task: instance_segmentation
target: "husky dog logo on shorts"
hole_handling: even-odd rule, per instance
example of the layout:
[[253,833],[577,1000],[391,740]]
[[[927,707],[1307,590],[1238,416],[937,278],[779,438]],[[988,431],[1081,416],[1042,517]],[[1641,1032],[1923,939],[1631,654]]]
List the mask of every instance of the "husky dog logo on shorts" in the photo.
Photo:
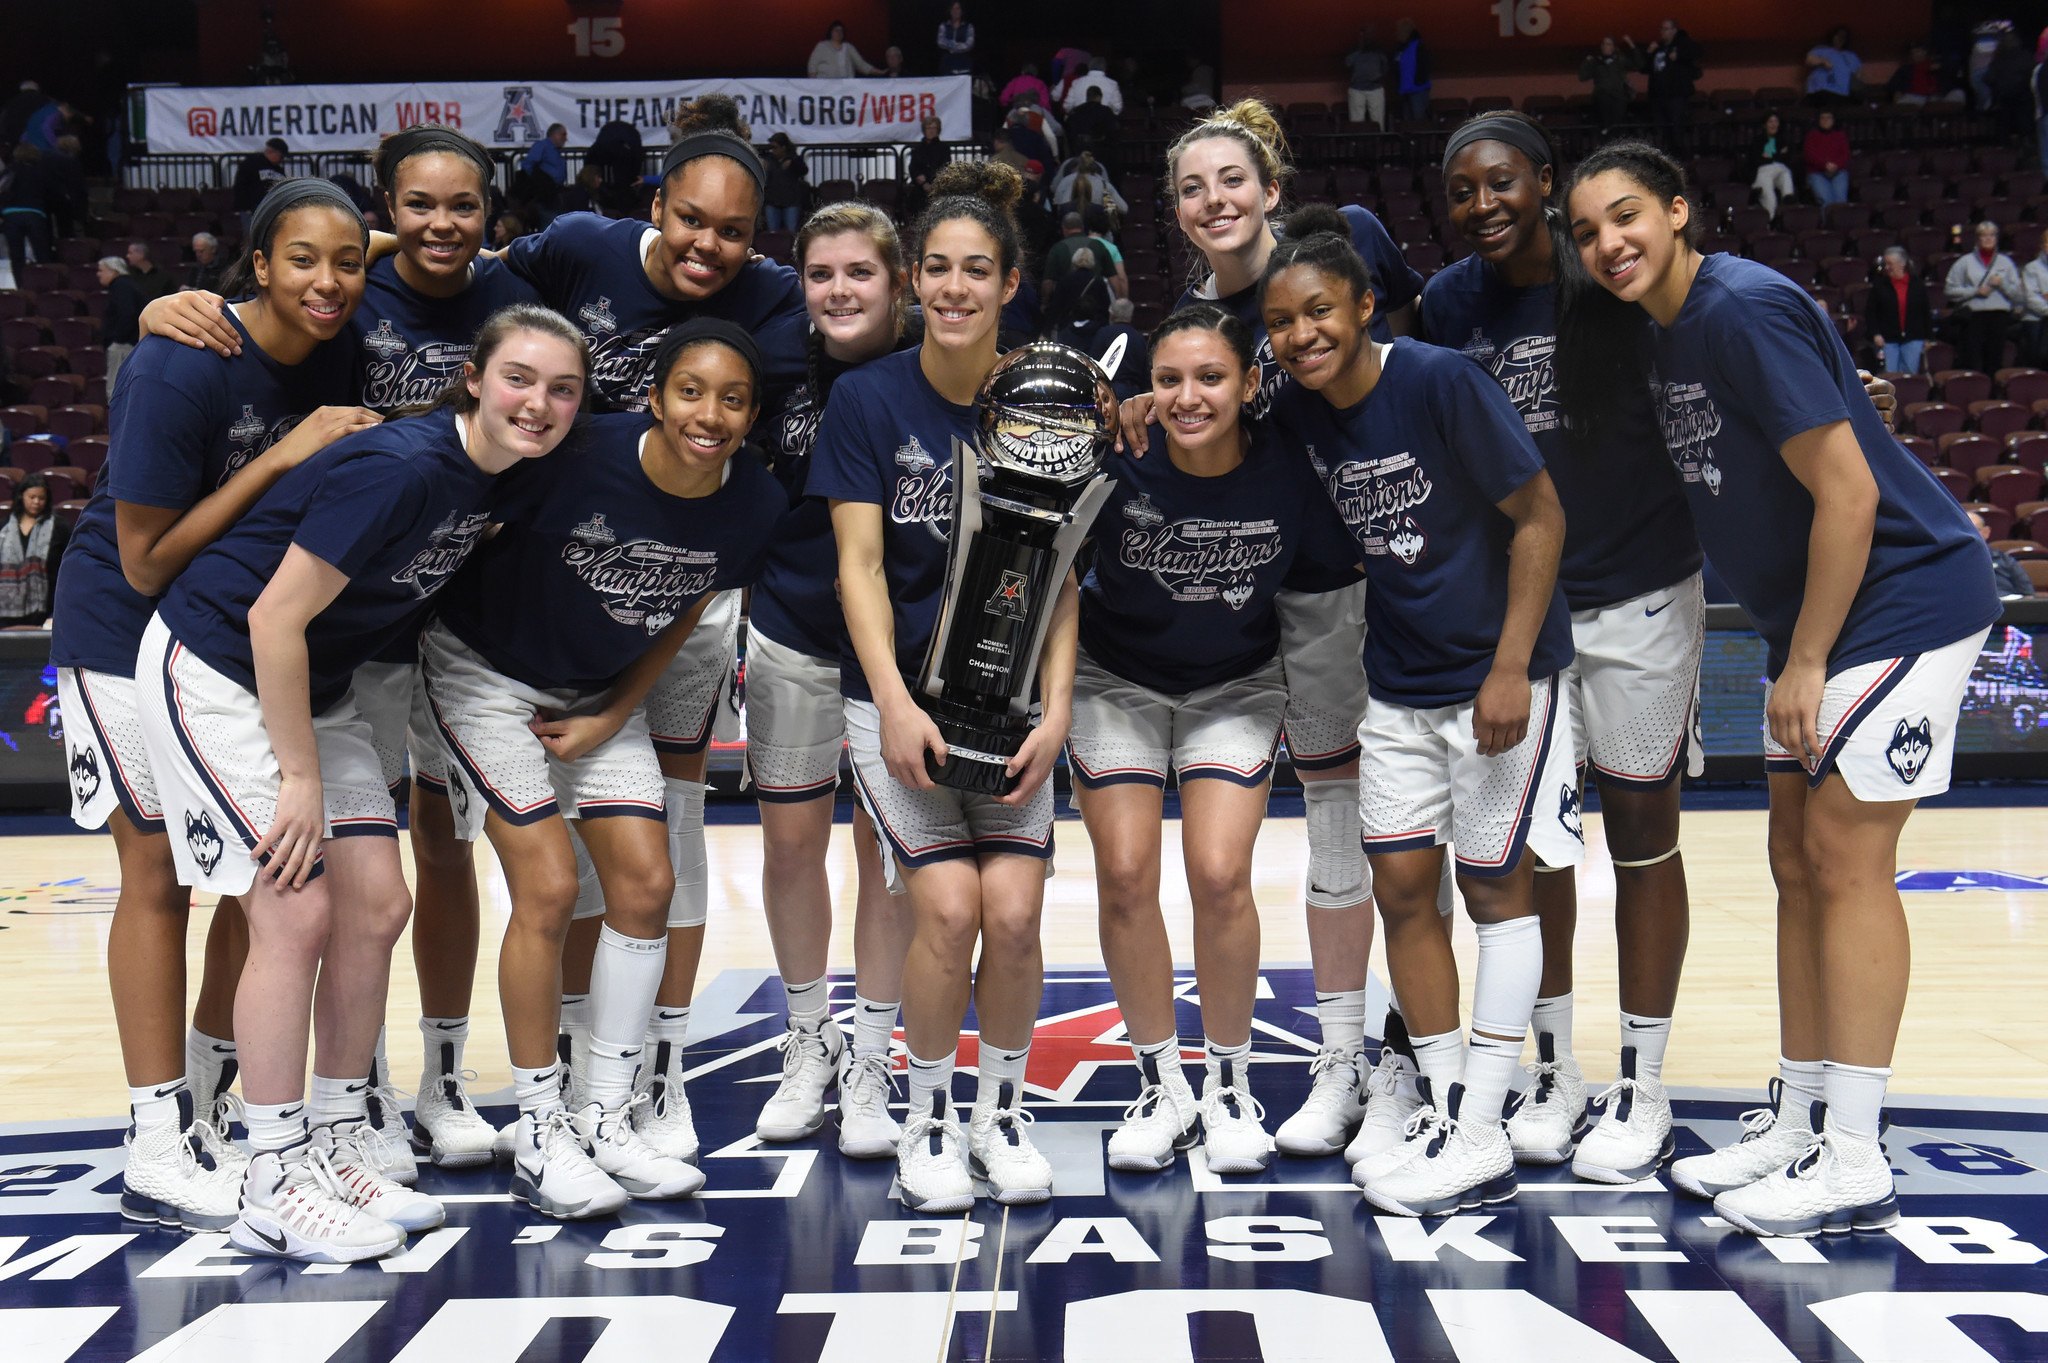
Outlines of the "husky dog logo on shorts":
[[1026,618],[1028,580],[1022,572],[1004,570],[999,584],[984,608],[986,614],[1022,620]]
[[185,833],[189,850],[204,873],[211,874],[219,864],[224,851],[224,843],[208,812],[202,812],[196,817],[188,812],[185,816]]
[[447,786],[452,804],[458,818],[466,818],[470,804],[470,798],[466,783],[458,768],[451,762],[447,772]]
[[1923,716],[1914,724],[1902,719],[1898,722],[1886,750],[1887,763],[1904,784],[1912,784],[1921,772],[1932,751],[1931,720]]
[[466,560],[479,541],[491,518],[489,512],[476,512],[464,515],[451,511],[430,535],[428,544],[403,568],[392,576],[393,582],[409,586],[422,599],[432,595]]
[[1560,787],[1558,818],[1561,825],[1576,839],[1583,842],[1583,830],[1581,812],[1581,797],[1577,788],[1570,783]]
[[99,791],[102,780],[97,752],[89,747],[79,747],[72,752],[69,764],[70,775],[75,795],[80,807],[89,804]]

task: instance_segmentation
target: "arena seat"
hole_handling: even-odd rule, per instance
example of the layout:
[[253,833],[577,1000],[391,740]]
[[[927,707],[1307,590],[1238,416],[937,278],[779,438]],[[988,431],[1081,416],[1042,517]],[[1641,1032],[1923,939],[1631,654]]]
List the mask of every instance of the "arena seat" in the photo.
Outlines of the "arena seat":
[[2048,473],[2048,432],[2032,431],[2019,431],[2005,436],[2005,460],[2020,467],[2031,468],[2039,472]]
[[1962,408],[1938,400],[1903,405],[1901,415],[1909,429],[1916,434],[1937,440],[1943,435],[1962,431],[1966,423],[1966,411]]
[[2022,503],[2039,499],[2042,491],[2043,476],[2034,470],[2018,468],[2008,465],[1980,467],[1976,472],[1984,500],[2013,511]]
[[2003,442],[2010,435],[2026,430],[2031,420],[2031,410],[2019,404],[2001,399],[1984,399],[1969,404],[1972,425],[1983,434]]
[[1964,431],[1949,433],[1938,438],[1937,445],[1941,452],[1940,464],[1968,473],[1973,473],[1983,466],[2000,463],[2002,448],[1999,443],[1973,432]]
[[1990,535],[1993,540],[2007,538],[2012,533],[2015,522],[2014,512],[1990,502],[1970,502],[1963,505],[1965,510],[1976,514],[1984,520]]
[[1990,375],[1973,370],[1951,369],[1933,373],[1942,401],[1967,408],[1970,404],[1991,398],[1993,389],[1993,381]]

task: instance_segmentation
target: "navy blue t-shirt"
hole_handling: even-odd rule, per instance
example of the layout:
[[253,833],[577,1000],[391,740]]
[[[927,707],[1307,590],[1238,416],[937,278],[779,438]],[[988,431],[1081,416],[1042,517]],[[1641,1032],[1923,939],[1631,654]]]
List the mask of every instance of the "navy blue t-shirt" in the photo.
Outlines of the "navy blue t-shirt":
[[1829,656],[1830,674],[1862,663],[1930,651],[1985,629],[1999,614],[1986,547],[1953,497],[1891,436],[1865,394],[1846,346],[1819,308],[1803,291],[1767,266],[1723,254],[1706,256],[1676,319],[1670,327],[1652,326],[1652,386],[1670,455],[1679,470],[1705,550],[1768,644],[1768,674],[1776,678],[1786,659],[1804,595],[1814,501],[1781,456],[1782,445],[1800,434],[1847,419],[1867,461],[1880,495],[1871,547],[1860,587]]
[[748,261],[722,290],[700,302],[675,301],[657,291],[647,277],[644,263],[647,238],[656,231],[650,223],[581,212],[564,214],[539,233],[517,239],[503,254],[505,263],[584,333],[593,353],[589,387],[598,410],[645,412],[654,355],[669,327],[693,316],[708,316],[730,321],[752,333],[764,357],[763,387],[800,380],[803,374],[806,316],[800,282],[793,268],[764,259]]
[[[884,511],[883,565],[894,614],[894,640],[899,670],[907,680],[920,673],[935,630],[943,593],[954,498],[953,443],[956,437],[974,447],[974,409],[944,400],[921,372],[921,347],[883,357],[846,374],[834,385],[815,439],[807,492],[812,497],[878,504]],[[849,638],[841,647],[841,690],[846,697],[872,701],[872,693]]]
[[418,293],[399,276],[396,257],[384,257],[369,268],[363,299],[348,325],[360,368],[362,405],[387,416],[399,408],[433,403],[462,373],[478,330],[496,310],[515,303],[538,302],[538,292],[499,260],[479,255],[474,262],[471,282],[461,293],[444,299]]
[[393,634],[411,628],[427,602],[465,562],[493,517],[490,509],[501,480],[479,468],[464,451],[453,412],[443,411],[381,425],[339,440],[279,480],[235,527],[198,557],[164,596],[159,611],[174,636],[207,664],[254,692],[256,684],[247,614],[295,543],[350,579],[338,597],[309,623],[306,633],[313,714],[325,713],[346,694],[354,671],[383,648]]
[[1281,627],[1273,601],[1301,555],[1354,564],[1358,552],[1308,463],[1264,423],[1251,427],[1252,439],[1242,464],[1224,475],[1202,478],[1173,464],[1164,434],[1154,429],[1145,459],[1114,454],[1105,466],[1116,486],[1095,523],[1093,563],[1081,585],[1079,626],[1082,646],[1107,671],[1154,690],[1175,696],[1250,674],[1276,656]]
[[706,497],[680,498],[660,489],[641,465],[641,444],[652,428],[646,418],[627,413],[591,418],[580,426],[574,449],[549,461],[504,510],[504,524],[437,606],[443,624],[502,674],[536,688],[602,692],[654,644],[656,636],[708,594],[752,584],[787,502],[770,472],[744,452],[732,458],[724,485]]
[[145,337],[120,371],[110,405],[110,452],[75,528],[58,578],[52,662],[129,677],[154,603],[128,585],[121,568],[115,501],[182,512],[205,498],[320,406],[349,404],[353,390],[352,353],[346,335],[321,345],[300,365],[282,366],[258,347],[231,307],[225,311],[244,341],[240,355],[226,358],[161,337]]
[[[1418,298],[1424,280],[1407,262],[1378,217],[1358,205],[1339,209],[1350,228],[1353,245],[1372,273],[1375,315],[1369,329],[1374,338],[1383,342],[1393,339],[1387,316]],[[1251,417],[1263,416],[1279,388],[1292,383],[1292,379],[1276,362],[1259,306],[1257,282],[1225,298],[1202,300],[1193,289],[1184,292],[1175,304],[1176,310],[1195,302],[1211,300],[1246,323],[1253,333],[1261,377],[1258,391],[1248,409]],[[1275,223],[1276,235],[1284,235],[1284,223]]]
[[[1513,522],[1496,506],[1543,470],[1543,462],[1515,406],[1485,373],[1456,353],[1406,338],[1393,341],[1379,382],[1361,403],[1340,411],[1318,395],[1290,383],[1275,399],[1271,420],[1311,461],[1360,548],[1368,583],[1364,661],[1371,694],[1418,710],[1462,703],[1474,698],[1492,666],[1506,607]],[[1555,590],[1528,664],[1531,679],[1554,675],[1571,661],[1574,649],[1563,592]]]
[[1618,393],[1596,439],[1586,440],[1566,428],[1554,371],[1556,284],[1517,288],[1505,284],[1493,267],[1475,254],[1442,269],[1426,285],[1420,309],[1423,339],[1466,354],[1488,371],[1518,409],[1549,470],[1567,517],[1567,534],[1558,579],[1574,611],[1607,607],[1667,587],[1698,572],[1702,559],[1681,486],[1671,474],[1652,405]]

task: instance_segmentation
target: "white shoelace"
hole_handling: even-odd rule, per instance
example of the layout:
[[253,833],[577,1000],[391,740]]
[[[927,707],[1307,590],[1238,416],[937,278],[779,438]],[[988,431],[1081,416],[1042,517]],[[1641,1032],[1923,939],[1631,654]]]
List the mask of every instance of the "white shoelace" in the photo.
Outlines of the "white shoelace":
[[1744,1132],[1738,1143],[1747,1143],[1761,1138],[1775,1127],[1777,1119],[1775,1108],[1765,1107],[1742,1112],[1740,1119]]
[[[848,1090],[851,1101],[858,1106],[872,1101],[886,1109],[888,1100],[897,1095],[893,1073],[887,1055],[873,1053],[855,1057],[842,1082]],[[879,1086],[882,1092],[877,1095],[869,1092]]]
[[1539,1060],[1523,1066],[1524,1071],[1534,1081],[1530,1095],[1524,1101],[1524,1106],[1541,1106],[1547,1104],[1559,1088],[1557,1078],[1561,1071],[1559,1065],[1553,1061]]
[[1381,1058],[1366,1078],[1366,1088],[1369,1096],[1375,1092],[1391,1097],[1399,1096],[1401,1082],[1405,1073],[1398,1056],[1390,1049],[1383,1052]]
[[1228,1101],[1235,1101],[1240,1107],[1239,1117],[1247,1115],[1254,1121],[1262,1124],[1266,1116],[1263,1106],[1253,1094],[1233,1085],[1206,1092],[1201,1102],[1205,1108],[1213,1104],[1219,1106]]
[[[1333,1048],[1321,1049],[1309,1067],[1312,1080],[1311,1092],[1303,1103],[1303,1107],[1334,1108],[1344,1105],[1356,1090],[1360,1079],[1360,1063],[1353,1053]],[[1349,1073],[1349,1079],[1337,1078],[1340,1069]]]
[[1184,1129],[1193,1115],[1183,1107],[1179,1091],[1163,1085],[1154,1084],[1144,1088],[1136,1100],[1124,1110],[1123,1120],[1127,1122],[1138,1120],[1149,1115],[1156,1115],[1162,1107],[1170,1105],[1179,1126]]
[[1639,1092],[1639,1080],[1623,1077],[1614,1081],[1593,1098],[1592,1102],[1595,1107],[1605,1109],[1625,1092],[1635,1093]]

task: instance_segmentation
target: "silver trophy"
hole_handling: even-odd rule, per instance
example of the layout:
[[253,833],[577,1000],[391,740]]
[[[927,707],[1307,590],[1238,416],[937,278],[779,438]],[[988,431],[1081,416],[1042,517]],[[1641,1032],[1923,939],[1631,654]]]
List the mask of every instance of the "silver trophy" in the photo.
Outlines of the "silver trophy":
[[1016,787],[1006,769],[1032,728],[1031,708],[1038,661],[1058,593],[1113,483],[1101,470],[1116,435],[1117,405],[1108,377],[1096,361],[1075,348],[1038,341],[1012,351],[999,361],[977,397],[977,447],[954,440],[955,497],[945,593],[934,638],[913,693],[938,726],[950,752],[942,765],[927,752],[927,770],[936,782],[958,789],[1000,795]]

